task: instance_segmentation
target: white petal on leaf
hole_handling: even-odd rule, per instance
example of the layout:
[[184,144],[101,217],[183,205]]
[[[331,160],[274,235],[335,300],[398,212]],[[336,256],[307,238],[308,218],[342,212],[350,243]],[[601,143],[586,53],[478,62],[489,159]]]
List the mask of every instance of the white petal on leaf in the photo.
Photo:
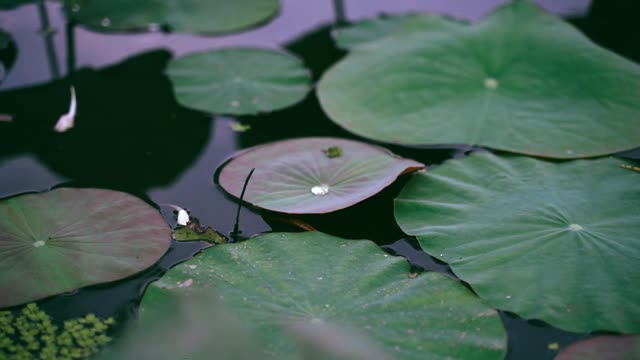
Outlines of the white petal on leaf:
[[75,89],[72,85],[70,89],[71,94],[71,98],[70,105],[68,113],[62,115],[59,119],[54,128],[55,131],[61,133],[73,128],[76,114],[76,106],[77,108]]

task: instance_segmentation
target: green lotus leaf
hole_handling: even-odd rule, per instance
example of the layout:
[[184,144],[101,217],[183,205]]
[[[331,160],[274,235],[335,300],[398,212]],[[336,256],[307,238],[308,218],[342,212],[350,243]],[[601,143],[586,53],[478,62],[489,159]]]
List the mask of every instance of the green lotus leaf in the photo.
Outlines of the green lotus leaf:
[[0,200],[0,295],[0,308],[19,304],[70,291],[85,286],[122,279],[147,268],[157,261],[168,249],[171,237],[170,229],[156,210],[141,200],[125,193],[107,190],[60,188],[49,192],[26,194]]
[[99,32],[128,31],[138,31],[155,30],[161,28],[167,28],[172,31],[211,34],[219,34],[243,30],[263,23],[275,16],[279,9],[279,0],[236,0],[232,1],[216,0],[203,1],[199,0],[179,0],[175,1],[153,0],[66,0],[65,5],[65,12],[67,16],[80,24]]
[[579,332],[606,330],[627,333],[640,332],[640,274],[637,269],[640,252],[640,201],[639,174],[619,167],[620,161],[612,158],[555,163],[524,157],[500,157],[486,153],[477,153],[465,159],[448,161],[439,167],[413,177],[395,200],[395,213],[398,223],[405,233],[415,235],[424,250],[449,264],[456,275],[471,286],[478,295],[497,308],[513,312],[527,319],[539,319],[564,330]]
[[221,187],[236,198],[240,197],[245,179],[252,168],[256,169],[246,189],[244,200],[258,207],[279,212],[300,214],[327,213],[348,207],[374,195],[395,181],[398,175],[425,167],[418,162],[397,157],[385,149],[356,141],[329,137],[314,137],[286,140],[253,147],[241,153],[221,168],[218,181]]
[[578,158],[608,154],[640,146],[640,66],[596,45],[570,25],[544,12],[527,0],[517,0],[499,9],[479,23],[469,24],[429,15],[412,17],[404,21],[399,29],[381,39],[356,48],[345,58],[325,73],[318,86],[318,95],[323,108],[332,120],[350,132],[375,140],[406,145],[461,144],[479,145],[507,151],[551,158]]
[[230,48],[188,55],[173,61],[168,66],[167,73],[174,85],[178,102],[187,107],[212,113],[241,115],[254,114],[275,110],[293,105],[305,97],[310,88],[310,74],[300,60],[291,55],[279,51],[250,48]]
[[35,3],[35,0],[0,0],[0,10],[10,10],[23,5],[31,3]]
[[556,356],[554,360],[623,360],[640,359],[640,335],[631,335],[621,336],[609,335],[607,336],[599,336],[578,342],[569,346]]
[[225,303],[234,309],[242,321],[254,325],[266,352],[278,359],[296,358],[295,345],[281,326],[291,324],[310,324],[320,326],[337,326],[356,330],[376,341],[388,354],[404,359],[447,358],[500,359],[505,355],[506,342],[505,333],[497,312],[487,306],[462,284],[442,274],[426,273],[413,278],[409,277],[409,264],[402,258],[390,256],[370,241],[351,241],[316,232],[301,233],[269,233],[239,243],[214,246],[186,262],[172,269],[159,280],[151,284],[144,295],[141,306],[142,313],[154,307],[157,299],[172,293],[191,294],[210,287]]
[[384,16],[382,17],[373,18],[363,20],[351,25],[337,29],[332,35],[338,47],[345,50],[350,50],[361,45],[381,38],[397,29],[406,16]]

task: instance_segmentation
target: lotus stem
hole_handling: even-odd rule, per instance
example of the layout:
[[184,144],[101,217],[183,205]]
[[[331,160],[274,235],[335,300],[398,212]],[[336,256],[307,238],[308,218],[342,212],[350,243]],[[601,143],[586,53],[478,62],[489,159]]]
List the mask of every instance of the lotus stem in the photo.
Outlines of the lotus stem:
[[55,30],[51,27],[47,10],[45,0],[37,0],[37,6],[41,25],[40,34],[44,37],[46,50],[49,64],[50,71],[53,78],[56,79],[60,77],[60,73],[59,66],[54,44],[53,37]]

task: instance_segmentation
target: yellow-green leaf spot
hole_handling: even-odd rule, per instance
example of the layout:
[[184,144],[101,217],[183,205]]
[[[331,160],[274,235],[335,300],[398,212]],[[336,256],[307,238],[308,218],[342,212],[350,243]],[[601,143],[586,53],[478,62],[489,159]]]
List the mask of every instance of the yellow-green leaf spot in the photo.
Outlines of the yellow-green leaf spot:
[[65,321],[62,329],[52,323],[51,318],[45,312],[41,311],[35,303],[31,303],[23,308],[21,312],[15,314],[10,311],[0,311],[0,359],[54,359],[63,360],[88,358],[96,353],[112,339],[107,335],[107,331],[114,322],[112,318],[102,320],[93,314],[89,314],[82,318]]

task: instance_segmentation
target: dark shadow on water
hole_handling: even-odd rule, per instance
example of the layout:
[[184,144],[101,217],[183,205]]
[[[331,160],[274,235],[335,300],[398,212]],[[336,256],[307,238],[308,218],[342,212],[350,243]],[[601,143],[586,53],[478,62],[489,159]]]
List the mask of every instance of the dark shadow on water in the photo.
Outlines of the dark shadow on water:
[[[169,184],[193,163],[208,141],[212,123],[211,116],[180,107],[174,99],[172,86],[163,72],[171,56],[167,51],[160,50],[136,55],[123,62],[100,70],[83,69],[59,81],[0,93],[0,113],[13,115],[13,122],[0,124],[0,158],[20,152],[34,153],[54,172],[69,178],[111,188],[140,189]],[[54,132],[53,128],[59,117],[68,111],[71,85],[75,87],[77,98],[77,114],[74,127],[63,134]]]

